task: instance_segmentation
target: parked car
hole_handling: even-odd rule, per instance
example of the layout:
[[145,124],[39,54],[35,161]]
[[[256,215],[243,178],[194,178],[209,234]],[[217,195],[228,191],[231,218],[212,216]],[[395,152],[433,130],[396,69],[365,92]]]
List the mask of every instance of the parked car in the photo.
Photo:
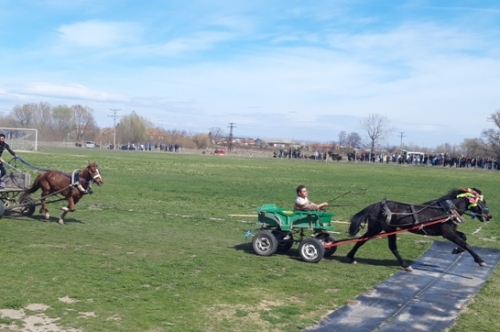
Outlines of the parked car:
[[122,150],[136,150],[136,148],[134,144],[126,144],[124,145],[123,145],[119,148]]
[[86,144],[86,148],[95,148],[96,146],[96,144],[92,141],[87,141]]
[[223,155],[227,154],[225,152],[225,150],[220,149],[216,149],[215,152],[211,153],[217,155]]

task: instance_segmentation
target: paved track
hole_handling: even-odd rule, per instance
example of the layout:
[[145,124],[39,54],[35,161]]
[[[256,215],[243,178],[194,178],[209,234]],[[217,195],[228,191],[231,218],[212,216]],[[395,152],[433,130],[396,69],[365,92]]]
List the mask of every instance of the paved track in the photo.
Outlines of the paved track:
[[444,331],[453,325],[461,309],[469,303],[471,297],[479,291],[495,268],[500,259],[500,249],[473,247],[488,265],[482,268],[475,263],[470,255],[466,252],[459,255],[452,255],[451,251],[456,246],[450,242],[436,241],[428,251],[412,264],[413,272],[400,271],[366,293],[358,297],[348,305],[340,308],[329,315],[319,325],[305,330],[309,332],[376,331],[384,332],[421,331]]

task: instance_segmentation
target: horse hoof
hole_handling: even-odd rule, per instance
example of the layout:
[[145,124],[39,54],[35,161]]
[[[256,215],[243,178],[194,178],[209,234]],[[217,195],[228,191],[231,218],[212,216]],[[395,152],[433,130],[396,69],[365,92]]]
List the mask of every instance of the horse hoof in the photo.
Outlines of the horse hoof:
[[357,261],[356,260],[352,260],[351,263],[352,264],[357,264]]
[[410,266],[406,267],[403,269],[408,272],[413,272],[413,268]]
[[480,262],[479,265],[482,266],[486,266],[488,265],[484,262]]
[[50,217],[50,216],[47,212],[45,215],[46,220],[47,219],[51,218]]
[[58,223],[61,225],[64,225],[64,223],[63,219],[59,219]]

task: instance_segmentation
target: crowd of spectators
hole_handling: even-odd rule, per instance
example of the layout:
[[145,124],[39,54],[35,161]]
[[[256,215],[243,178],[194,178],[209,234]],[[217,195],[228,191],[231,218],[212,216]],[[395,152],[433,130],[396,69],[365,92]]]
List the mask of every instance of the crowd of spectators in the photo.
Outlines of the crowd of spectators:
[[[368,152],[349,152],[342,157],[340,155],[329,152],[322,152],[315,151],[309,156],[303,155],[299,149],[291,149],[287,150],[281,149],[273,153],[273,158],[305,159],[322,160],[326,161],[330,159],[337,160],[346,160],[350,162],[358,161],[359,162],[386,163],[396,163],[400,165],[431,166],[438,166],[464,168],[479,168],[500,170],[500,164],[491,158],[486,157],[453,156],[448,153],[443,153],[429,154],[418,152],[408,152],[389,154],[371,154]],[[332,156],[339,156],[339,159],[336,159]]]

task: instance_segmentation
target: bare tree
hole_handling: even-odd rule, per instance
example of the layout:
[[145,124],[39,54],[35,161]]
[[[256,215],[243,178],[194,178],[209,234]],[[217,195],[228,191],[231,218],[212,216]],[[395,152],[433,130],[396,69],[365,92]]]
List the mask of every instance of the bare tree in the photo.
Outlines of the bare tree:
[[200,149],[204,149],[210,147],[211,145],[210,139],[208,135],[206,134],[197,134],[192,136],[193,140],[195,143],[197,148]]
[[71,108],[65,105],[60,105],[52,109],[52,114],[54,129],[52,132],[52,138],[58,140],[62,141],[67,139],[69,133],[73,131],[75,127],[74,117]]
[[52,109],[49,103],[43,102],[37,103],[39,104],[31,103],[14,106],[7,117],[2,123],[15,127],[25,127],[38,129],[40,138],[45,138],[51,136],[54,131],[58,129],[53,127],[53,118]]
[[359,148],[361,143],[361,137],[358,133],[354,132],[352,132],[346,136],[346,144],[350,147],[354,149],[355,148]]
[[73,112],[74,117],[76,126],[76,140],[78,141],[84,139],[94,139],[98,133],[98,128],[95,120],[93,114],[93,109],[78,104],[71,107]]
[[471,139],[466,139],[461,143],[461,147],[465,155],[466,155],[470,157],[485,156],[489,154],[489,148],[485,141],[480,138],[475,138]]
[[361,127],[365,130],[369,138],[370,142],[370,159],[374,153],[376,145],[394,130],[393,128],[389,127],[389,120],[385,116],[378,114],[371,113],[367,118],[361,120],[360,123]]
[[134,111],[131,114],[123,116],[120,122],[117,126],[117,135],[121,142],[135,143],[144,142],[147,140],[147,128],[152,127],[152,122],[149,120],[140,116]]
[[497,127],[488,129],[482,131],[481,135],[486,141],[489,145],[490,152],[498,162],[500,159],[500,110],[496,111],[489,116],[487,120],[492,123]]
[[21,106],[19,105],[14,106],[10,114],[12,118],[19,127],[31,128],[35,127],[35,122],[38,117],[36,104],[30,103],[32,104],[25,104]]
[[221,128],[217,127],[213,127],[209,129],[209,136],[213,143],[216,144],[219,142],[222,137],[225,137],[225,133],[224,132]]
[[37,117],[38,124],[36,125],[43,137],[47,136],[53,129],[54,124],[53,126],[52,108],[50,104],[46,102],[40,102],[38,105],[38,119]]
[[339,148],[341,148],[346,145],[347,141],[347,133],[345,131],[341,131],[338,135],[338,140]]

